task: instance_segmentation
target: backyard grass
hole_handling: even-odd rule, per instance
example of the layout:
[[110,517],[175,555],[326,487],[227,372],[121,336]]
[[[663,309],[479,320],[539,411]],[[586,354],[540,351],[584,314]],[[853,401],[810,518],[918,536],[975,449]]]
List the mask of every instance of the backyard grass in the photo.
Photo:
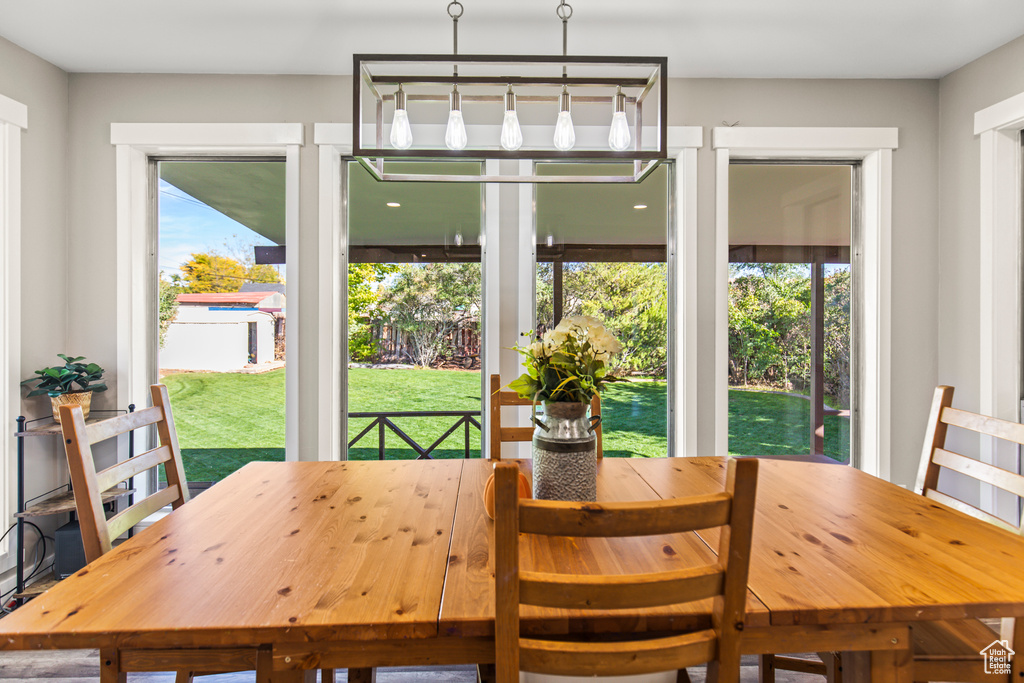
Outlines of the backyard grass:
[[[257,375],[226,373],[186,373],[169,375],[162,380],[168,386],[187,476],[190,481],[217,481],[251,460],[284,460],[284,369]],[[480,373],[452,370],[376,369],[354,368],[349,371],[349,412],[480,410]],[[804,453],[808,450],[809,401],[794,396],[734,390],[730,392],[730,453],[766,455]],[[610,385],[602,397],[604,420],[604,455],[611,457],[662,457],[666,455],[666,382],[648,381]],[[423,447],[431,445],[458,418],[392,418],[398,427]],[[848,420],[826,416],[826,453],[840,460],[848,456]],[[378,434],[375,427],[348,451],[352,460],[377,459]],[[435,458],[458,458],[464,455],[464,432],[461,427],[431,453]],[[395,434],[387,430],[385,438],[386,458],[411,459],[417,455]],[[349,422],[349,442],[371,423],[371,418],[352,418]],[[472,427],[470,457],[479,457],[480,432]]]

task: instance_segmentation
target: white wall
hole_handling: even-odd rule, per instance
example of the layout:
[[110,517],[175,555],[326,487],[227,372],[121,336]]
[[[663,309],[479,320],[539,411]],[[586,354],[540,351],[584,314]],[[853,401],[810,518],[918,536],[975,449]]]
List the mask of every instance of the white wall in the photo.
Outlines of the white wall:
[[169,325],[165,337],[165,346],[159,352],[160,369],[189,370],[203,370],[219,372],[228,372],[240,369],[248,362],[248,324],[244,322],[228,322],[175,322]]

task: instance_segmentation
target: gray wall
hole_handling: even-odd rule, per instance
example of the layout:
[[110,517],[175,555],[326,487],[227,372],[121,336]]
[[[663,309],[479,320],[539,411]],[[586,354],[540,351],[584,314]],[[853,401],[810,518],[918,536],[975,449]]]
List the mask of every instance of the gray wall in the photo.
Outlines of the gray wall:
[[[893,430],[894,480],[904,484],[913,480],[931,387],[935,384],[937,352],[934,336],[919,331],[936,329],[936,262],[938,83],[933,81],[696,80],[673,80],[670,89],[672,125],[701,125],[709,129],[727,120],[749,126],[883,126],[900,128],[900,147],[894,154],[893,280],[894,284]],[[303,122],[310,140],[313,122],[347,121],[350,113],[347,77],[131,75],[74,74],[70,76],[70,173],[75,180],[69,191],[68,247],[78,256],[69,266],[69,277],[76,278],[90,270],[90,288],[71,288],[69,328],[75,331],[75,344],[112,368],[115,285],[113,269],[92,270],[88,265],[111,258],[115,245],[114,151],[109,142],[110,122]],[[309,144],[302,151],[300,294],[306,311],[314,310],[317,294],[316,150]],[[714,154],[709,145],[699,152],[699,289],[710,293],[714,286]],[[302,341],[299,356],[302,458],[315,442],[316,366],[316,320],[310,315],[301,328]],[[702,358],[712,358],[714,310],[708,296],[699,310],[699,349]],[[698,446],[710,453],[713,441],[710,401],[700,407]],[[713,375],[712,365],[702,362],[698,385],[699,395],[712,395]],[[105,399],[116,405],[118,399],[110,391]]]
[[[300,343],[297,355],[300,380],[300,459],[316,459],[317,352],[318,226],[318,150],[312,143],[312,123],[348,120],[351,111],[349,78],[306,76],[210,76],[71,74],[70,79],[70,105],[74,115],[70,123],[70,174],[75,180],[69,194],[68,238],[70,251],[77,257],[68,267],[72,279],[90,269],[90,287],[71,289],[69,326],[79,347],[96,350],[97,360],[106,367],[115,367],[116,351],[114,339],[116,286],[114,268],[92,271],[90,264],[113,260],[116,244],[115,149],[110,143],[111,122],[265,122],[306,124],[306,144],[300,150],[300,272],[288,272],[288,278],[299,278],[299,293],[306,316],[300,328]],[[123,406],[113,390],[103,397],[112,405]]]
[[[27,105],[29,127],[22,135],[22,205],[21,372],[23,377],[31,376],[34,370],[59,362],[55,354],[66,350],[67,334],[66,218],[67,210],[68,77],[63,71],[0,37],[0,93]],[[27,454],[30,465],[26,479],[27,495],[35,495],[66,480],[66,466],[59,438],[28,439]],[[48,399],[44,397],[24,401],[22,411],[28,417],[44,416],[50,412]],[[15,466],[14,461],[10,465],[11,497],[13,501]],[[1,429],[14,429],[5,414]],[[52,530],[53,519],[41,522],[46,530]],[[3,519],[3,530],[11,520]],[[35,541],[30,531],[26,536]]]
[[[979,323],[980,253],[978,234],[980,223],[980,139],[974,135],[974,113],[1024,91],[1024,37],[1021,37],[946,76],[940,81],[939,98],[940,125],[939,142],[941,150],[939,186],[938,264],[943,276],[938,283],[939,302],[937,328],[939,343],[938,382],[956,386],[955,405],[977,411],[980,401],[979,370],[980,364]],[[1005,287],[1018,287],[1015,273],[1005,273]]]
[[[936,326],[937,243],[935,238],[938,149],[938,82],[931,80],[776,80],[717,79],[673,81],[669,98],[674,124],[705,126],[705,147],[698,152],[698,291],[702,299],[698,312],[699,359],[713,359],[714,339],[714,303],[708,293],[714,290],[714,239],[715,155],[708,130],[724,123],[746,126],[846,126],[899,128],[899,148],[893,152],[892,271],[892,480],[903,485],[914,481],[932,388],[936,379],[937,345],[931,332]],[[711,401],[698,403],[698,450],[712,453],[714,424]],[[698,362],[698,396],[713,395],[714,366],[705,360]]]

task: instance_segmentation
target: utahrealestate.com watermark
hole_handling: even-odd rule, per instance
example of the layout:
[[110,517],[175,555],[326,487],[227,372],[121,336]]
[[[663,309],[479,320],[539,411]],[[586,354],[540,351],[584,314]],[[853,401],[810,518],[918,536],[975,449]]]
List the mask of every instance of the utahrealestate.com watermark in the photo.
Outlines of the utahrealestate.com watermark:
[[984,659],[984,672],[988,674],[1011,675],[1011,661],[1014,651],[1010,649],[1008,641],[1004,640],[996,640],[980,651],[980,653]]

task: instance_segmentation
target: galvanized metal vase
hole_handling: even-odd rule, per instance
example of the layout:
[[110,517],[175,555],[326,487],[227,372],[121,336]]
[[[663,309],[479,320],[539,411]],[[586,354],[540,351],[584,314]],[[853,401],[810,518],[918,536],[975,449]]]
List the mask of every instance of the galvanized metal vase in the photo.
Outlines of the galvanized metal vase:
[[596,470],[597,464],[595,430],[600,421],[600,416],[587,418],[589,404],[570,402],[545,403],[543,418],[535,418],[536,425],[532,440],[534,497],[538,499],[570,501],[596,501]]

